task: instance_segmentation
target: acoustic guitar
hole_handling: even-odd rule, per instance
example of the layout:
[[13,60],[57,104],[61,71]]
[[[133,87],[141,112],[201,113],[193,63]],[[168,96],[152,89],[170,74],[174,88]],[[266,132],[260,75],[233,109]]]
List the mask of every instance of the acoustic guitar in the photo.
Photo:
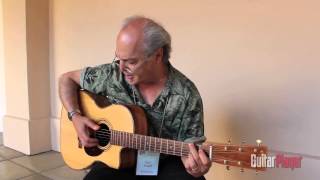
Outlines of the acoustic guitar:
[[[178,156],[188,156],[189,152],[188,143],[172,140],[148,136],[147,134],[148,130],[147,120],[144,111],[141,107],[134,105],[112,104],[104,97],[96,95],[84,90],[79,90],[79,102],[82,114],[95,121],[100,126],[99,130],[91,132],[91,136],[97,138],[99,142],[97,147],[83,147],[80,142],[72,122],[67,117],[67,112],[65,108],[62,108],[60,133],[61,153],[66,164],[73,169],[84,169],[89,167],[93,162],[98,161],[105,163],[108,166],[117,169],[131,167],[135,166],[137,153],[137,150],[143,150]],[[195,146],[204,150],[212,162],[226,165],[227,169],[231,166],[238,166],[243,172],[243,168],[256,169],[256,171],[262,171],[266,168],[251,168],[251,154],[255,154],[258,157],[265,155],[268,147],[260,145],[233,145],[229,143],[224,144],[220,143],[205,142]]]

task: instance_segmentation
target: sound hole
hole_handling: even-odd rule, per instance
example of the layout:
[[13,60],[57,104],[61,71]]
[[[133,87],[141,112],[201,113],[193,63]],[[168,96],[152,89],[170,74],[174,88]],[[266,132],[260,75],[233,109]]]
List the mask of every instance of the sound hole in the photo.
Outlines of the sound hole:
[[[103,124],[100,124],[100,129],[94,132],[91,132],[91,133],[90,137],[98,139],[98,143],[100,147],[104,147],[107,146],[110,140],[110,134],[109,127],[105,124],[101,123]],[[98,147],[89,147],[91,148],[85,147],[85,151],[88,155],[93,156],[97,156],[99,155],[104,151]]]
[[99,145],[103,147],[107,145],[108,145],[108,144],[110,140],[110,134],[109,127],[105,124],[100,124],[100,128],[99,130],[95,132],[95,136],[98,140],[99,141]]

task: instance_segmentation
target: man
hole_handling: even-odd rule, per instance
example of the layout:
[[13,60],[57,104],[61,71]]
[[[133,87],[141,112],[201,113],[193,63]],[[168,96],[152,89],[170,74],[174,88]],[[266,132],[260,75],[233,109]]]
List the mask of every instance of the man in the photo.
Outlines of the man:
[[203,107],[201,98],[195,85],[186,77],[172,66],[169,62],[171,47],[171,39],[169,34],[162,26],[150,19],[139,16],[134,16],[126,19],[117,37],[116,44],[115,58],[113,63],[83,69],[66,73],[61,76],[59,82],[59,92],[61,100],[64,106],[72,116],[71,119],[82,144],[87,147],[92,147],[98,144],[97,139],[90,138],[87,133],[89,128],[93,130],[98,130],[99,126],[89,119],[81,114],[78,103],[77,94],[80,87],[94,93],[105,96],[110,102],[115,103],[136,104],[144,109],[147,117],[150,129],[149,132],[151,136],[190,142],[189,146],[190,152],[188,157],[181,157],[181,159],[174,156],[162,155],[160,157],[159,167],[157,176],[136,176],[136,168],[115,170],[98,163],[93,166],[91,170],[84,179],[99,179],[106,178],[115,179],[119,178],[142,179],[206,179],[202,176],[211,168],[211,163],[204,151],[196,149],[193,143],[200,140],[204,141],[203,112]]

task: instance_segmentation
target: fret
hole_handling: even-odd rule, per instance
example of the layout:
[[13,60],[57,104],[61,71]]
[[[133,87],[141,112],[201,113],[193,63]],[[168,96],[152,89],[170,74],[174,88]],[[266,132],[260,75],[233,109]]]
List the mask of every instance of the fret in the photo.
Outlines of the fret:
[[144,150],[146,150],[146,136],[144,136],[145,143],[144,144]]
[[120,145],[122,145],[123,141],[123,134],[124,133],[120,132]]
[[121,145],[121,132],[119,132],[119,145]]
[[123,146],[124,139],[123,132],[120,132],[120,145]]
[[127,148],[128,144],[128,133],[125,134],[126,140],[125,144]]
[[119,133],[118,132],[114,132],[116,133],[116,145],[118,145],[119,139]]
[[137,136],[135,136],[136,143],[135,146],[136,144],[136,149],[138,149],[137,144],[138,143],[137,140]]
[[131,148],[135,149],[134,148],[134,144],[136,144],[134,142],[135,138],[135,134],[132,134],[131,144]]
[[121,132],[118,133],[119,139],[118,145],[121,145]]
[[167,138],[167,155],[169,152],[168,153],[169,146],[169,140]]
[[119,145],[119,133],[117,131],[117,145]]
[[175,154],[175,141],[173,141],[173,145],[174,143],[173,147],[173,151]]
[[132,147],[132,141],[131,143],[132,139],[131,137],[132,137],[131,133],[129,136],[129,147]]
[[120,132],[117,133],[118,137],[118,145],[120,145],[121,140],[121,136]]
[[121,142],[120,142],[123,147],[124,139],[124,134],[125,133],[121,132]]
[[124,142],[123,143],[125,147],[128,145],[126,144],[127,142],[126,138],[127,134],[125,131],[123,135],[124,135]]
[[151,148],[150,150],[151,146],[151,137],[149,137],[149,151],[151,151]]
[[156,138],[152,138],[154,139],[154,146],[155,144],[154,149],[153,151],[156,152],[156,146],[157,142],[156,144]]
[[139,149],[141,149],[141,136],[139,134],[139,139],[140,143],[139,144]]
[[148,141],[148,137],[146,137],[146,146],[145,150],[147,151],[147,149],[149,145]]
[[120,130],[119,135],[119,144],[121,147],[122,139],[122,134]]
[[131,149],[132,145],[132,134],[129,134],[128,141],[129,146]]
[[160,138],[160,153],[162,153],[162,142],[163,142]]
[[130,138],[131,134],[129,133],[127,133],[127,147],[130,147]]
[[161,139],[158,138],[158,143],[159,145],[158,150],[159,148],[158,152],[161,153],[161,147],[162,149],[161,145],[162,147],[161,142],[162,142]]
[[125,146],[125,134],[127,133],[123,132],[122,133],[122,145]]
[[139,135],[137,134],[135,134],[135,149],[138,149],[138,145]]
[[133,134],[132,134],[131,147],[132,148],[134,149],[134,144],[135,146],[134,140],[135,142],[135,136],[137,135]]
[[119,136],[119,144],[121,147],[122,143],[122,133],[120,131]]
[[183,144],[184,143],[180,142],[181,149],[180,156],[182,156],[183,148]]
[[117,145],[119,145],[119,140],[120,136],[119,138],[119,132],[116,133],[117,139]]

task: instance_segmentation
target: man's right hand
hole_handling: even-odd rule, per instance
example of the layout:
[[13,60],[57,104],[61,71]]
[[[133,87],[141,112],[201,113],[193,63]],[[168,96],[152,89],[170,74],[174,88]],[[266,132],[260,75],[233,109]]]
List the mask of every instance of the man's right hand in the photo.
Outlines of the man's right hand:
[[91,138],[90,135],[90,131],[95,131],[99,129],[101,127],[88,118],[79,114],[77,114],[73,116],[72,121],[82,145],[85,147],[94,147],[98,145],[98,140],[95,138]]
[[[80,81],[81,71],[83,70],[75,70],[77,71],[72,71],[65,73],[59,77],[59,95],[62,102],[64,106],[67,110],[74,109],[79,109],[79,105],[77,97],[78,97],[78,91],[80,87]],[[72,116],[72,121],[78,136],[80,140],[82,145],[85,147],[93,147],[98,145],[98,140],[95,138],[90,138],[90,131],[95,131],[99,129],[99,125],[98,125],[93,121],[86,117],[79,114],[76,114]]]

